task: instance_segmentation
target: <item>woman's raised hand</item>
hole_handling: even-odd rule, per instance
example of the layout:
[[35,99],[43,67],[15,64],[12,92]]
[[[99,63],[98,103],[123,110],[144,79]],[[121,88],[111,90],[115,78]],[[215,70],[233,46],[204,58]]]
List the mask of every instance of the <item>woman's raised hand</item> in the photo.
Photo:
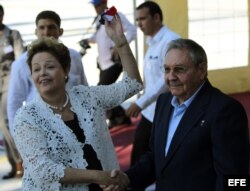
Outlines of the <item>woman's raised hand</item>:
[[112,21],[105,20],[106,33],[107,33],[109,37],[113,40],[116,46],[116,47],[120,47],[127,43],[126,37],[125,37],[122,25],[120,18],[118,14],[115,14],[112,20]]

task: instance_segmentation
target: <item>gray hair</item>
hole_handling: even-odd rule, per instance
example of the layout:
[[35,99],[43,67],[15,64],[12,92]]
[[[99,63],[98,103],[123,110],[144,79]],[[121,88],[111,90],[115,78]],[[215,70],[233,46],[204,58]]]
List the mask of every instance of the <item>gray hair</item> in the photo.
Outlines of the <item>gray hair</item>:
[[181,38],[174,40],[173,40],[168,44],[168,48],[166,54],[172,49],[182,49],[187,50],[194,65],[197,66],[200,64],[207,64],[207,56],[205,51],[202,46],[201,46],[197,43],[194,41],[190,39],[186,39]]

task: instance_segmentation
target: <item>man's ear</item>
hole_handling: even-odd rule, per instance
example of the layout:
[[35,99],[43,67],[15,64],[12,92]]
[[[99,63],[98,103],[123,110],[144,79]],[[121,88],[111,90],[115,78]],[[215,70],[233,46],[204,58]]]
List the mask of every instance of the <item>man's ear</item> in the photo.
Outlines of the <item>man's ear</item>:
[[58,36],[62,36],[64,31],[61,27],[59,30],[59,34],[61,34]]
[[199,67],[198,65],[201,75],[201,79],[204,79],[207,75],[207,64],[205,63],[201,63],[200,65],[199,63]]
[[156,14],[153,15],[155,16],[153,16],[155,20],[160,21],[160,16],[157,12]]
[[35,30],[35,34],[37,37],[37,27]]

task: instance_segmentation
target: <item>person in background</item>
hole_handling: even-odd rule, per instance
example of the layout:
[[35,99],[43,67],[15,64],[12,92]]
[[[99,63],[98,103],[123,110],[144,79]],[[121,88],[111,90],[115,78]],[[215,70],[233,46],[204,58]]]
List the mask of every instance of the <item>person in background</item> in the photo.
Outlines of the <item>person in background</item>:
[[25,50],[23,41],[20,32],[16,30],[14,30],[3,24],[4,13],[4,9],[2,5],[0,5],[0,131],[3,136],[3,138],[6,150],[8,160],[11,166],[11,171],[7,174],[2,177],[2,179],[7,179],[17,177],[21,177],[23,173],[22,165],[22,161],[20,156],[17,150],[13,139],[10,134],[8,123],[7,112],[7,106],[8,88],[11,68],[12,62],[20,56]]
[[[226,175],[233,175],[237,177],[245,177],[249,176],[249,138],[248,121],[246,113],[241,103],[212,86],[207,77],[208,73],[208,65],[207,56],[203,48],[193,40],[189,39],[178,39],[170,42],[166,55],[166,60],[163,69],[165,76],[165,80],[170,92],[164,93],[160,95],[157,101],[155,115],[153,123],[153,129],[150,140],[150,151],[145,154],[135,165],[126,172],[130,181],[130,187],[137,191],[141,191],[150,184],[155,181],[156,185],[156,191],[199,191],[203,190],[218,191],[225,191],[224,183],[227,182]],[[117,176],[122,175],[121,171]]]
[[25,169],[23,180],[23,190],[29,190],[46,191],[50,190],[79,191],[102,191],[98,184],[105,185],[111,184],[117,186],[117,190],[123,190],[128,183],[124,177],[111,178],[113,169],[119,169],[118,163],[114,147],[106,121],[105,114],[106,110],[118,105],[127,99],[139,92],[142,88],[142,82],[135,59],[124,34],[119,15],[115,15],[112,21],[105,23],[107,34],[113,41],[121,59],[124,75],[122,81],[105,86],[89,86],[79,85],[67,90],[66,85],[69,79],[70,63],[71,58],[67,47],[53,38],[42,38],[35,41],[28,47],[27,63],[31,71],[32,78],[39,93],[34,99],[18,110],[14,120],[14,139],[23,159],[23,165]]
[[[24,52],[12,65],[11,76],[9,84],[8,97],[7,105],[7,109],[11,134],[13,133],[13,122],[16,111],[25,103],[28,102],[34,98],[37,92],[37,90],[33,82],[31,77],[31,73],[26,61],[27,61],[27,52]],[[63,35],[63,29],[59,27],[61,27],[61,19],[59,15],[55,12],[50,10],[46,10],[40,12],[37,16],[35,22],[36,26],[35,33],[37,38],[52,37],[59,39],[59,37]],[[70,53],[71,61],[71,67],[69,73],[69,79],[67,84],[67,88],[74,87],[72,86],[82,84],[87,86],[87,80],[84,71],[83,65],[80,54],[74,49],[69,49]]]
[[168,44],[171,40],[176,39],[180,37],[179,35],[168,28],[167,26],[163,25],[163,14],[161,9],[157,3],[150,1],[146,1],[138,6],[136,9],[136,21],[138,26],[141,30],[147,37],[146,41],[148,45],[148,48],[146,52],[144,57],[143,70],[145,87],[144,92],[136,101],[129,106],[126,112],[129,116],[136,117],[141,113],[141,118],[139,123],[136,128],[134,138],[132,150],[131,155],[131,166],[133,166],[139,159],[149,148],[149,140],[152,128],[152,124],[154,116],[156,101],[159,95],[163,92],[167,91],[167,87],[164,81],[164,75],[161,70],[162,65],[163,67],[166,52]]
[[[108,85],[114,83],[118,78],[122,72],[122,68],[121,61],[113,43],[106,33],[104,25],[100,24],[99,20],[101,19],[101,15],[107,8],[107,0],[92,0],[90,1],[93,5],[97,14],[95,19],[96,29],[95,33],[87,40],[90,43],[96,43],[98,50],[98,54],[97,61],[99,70],[100,68],[99,80],[98,85]],[[107,112],[107,117],[110,129],[111,128],[118,125],[127,124],[131,124],[130,118],[126,115],[125,111],[122,106],[118,106],[108,111]],[[129,43],[135,39],[137,35],[136,27],[131,23],[129,21],[125,16],[125,15],[118,11],[119,16],[120,16],[124,31],[127,39]]]

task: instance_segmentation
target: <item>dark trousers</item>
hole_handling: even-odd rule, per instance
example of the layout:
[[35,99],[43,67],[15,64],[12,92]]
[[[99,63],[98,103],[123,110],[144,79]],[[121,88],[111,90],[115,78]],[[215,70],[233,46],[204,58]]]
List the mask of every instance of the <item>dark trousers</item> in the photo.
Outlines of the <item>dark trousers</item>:
[[144,154],[149,150],[149,141],[151,133],[152,127],[152,123],[148,120],[142,115],[139,123],[136,128],[134,137],[133,146],[131,154],[131,162],[130,166],[133,166],[138,160],[139,162],[140,157]]
[[20,162],[22,161],[20,156],[13,139],[11,135],[8,127],[7,110],[7,90],[9,78],[9,76],[2,76],[0,79],[1,80],[0,89],[0,131],[4,138],[4,142],[6,147],[6,152],[8,160],[11,166],[13,172],[17,171],[16,170],[16,163]]
[[[109,68],[105,70],[100,70],[99,80],[98,85],[108,85],[114,83],[115,83],[122,71],[122,65],[120,63],[116,63],[118,64],[115,64]],[[108,111],[107,112],[107,117],[109,120],[113,120],[117,117],[120,117],[125,116],[125,112],[123,108],[120,106],[118,106]]]
[[99,80],[98,85],[108,85],[114,83],[118,78],[122,71],[122,65],[120,64],[115,64],[109,68],[105,70],[100,70]]
[[6,140],[4,138],[4,142],[6,150],[7,158],[11,166],[11,172],[14,172],[15,173],[17,169],[16,168],[16,161],[14,160],[10,146]]

